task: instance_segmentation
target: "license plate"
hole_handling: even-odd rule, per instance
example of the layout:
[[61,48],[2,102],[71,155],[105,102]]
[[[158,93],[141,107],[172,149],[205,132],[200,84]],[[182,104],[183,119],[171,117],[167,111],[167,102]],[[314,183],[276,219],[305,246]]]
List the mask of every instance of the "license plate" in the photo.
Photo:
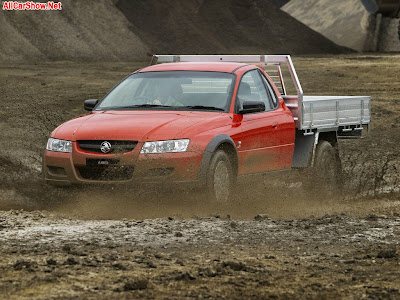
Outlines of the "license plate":
[[119,160],[115,159],[86,159],[86,165],[89,166],[103,166],[114,165],[119,163]]

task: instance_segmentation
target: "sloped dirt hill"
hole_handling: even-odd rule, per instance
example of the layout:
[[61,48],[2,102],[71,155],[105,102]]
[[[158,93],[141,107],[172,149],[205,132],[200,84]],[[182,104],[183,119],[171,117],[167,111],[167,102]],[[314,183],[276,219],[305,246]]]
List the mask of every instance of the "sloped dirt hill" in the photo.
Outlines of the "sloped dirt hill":
[[314,53],[340,53],[346,51],[282,11],[268,0],[256,0],[236,1],[232,0],[212,1],[207,0],[201,1],[191,1],[175,0],[162,2],[158,1],[137,1],[119,0],[117,6],[132,24],[134,32],[138,34],[150,47],[153,52],[176,53],[271,53],[309,54]]
[[112,1],[102,0],[94,2],[87,0],[80,1],[64,0],[62,11],[6,11],[0,10],[0,61],[25,61],[49,59],[54,60],[96,60],[105,59],[111,61],[133,61],[143,59],[148,51],[147,47],[136,34],[130,30],[130,24],[123,15],[115,6]]
[[153,1],[120,1],[102,0],[94,2],[87,0],[78,1],[64,0],[62,11],[0,11],[0,61],[23,62],[50,60],[95,61],[101,60],[112,61],[141,61],[150,53],[281,53],[300,54],[323,53],[340,53],[348,51],[335,44],[283,12],[277,7],[286,1],[251,0],[243,1],[229,0],[215,1],[174,0],[169,2]]

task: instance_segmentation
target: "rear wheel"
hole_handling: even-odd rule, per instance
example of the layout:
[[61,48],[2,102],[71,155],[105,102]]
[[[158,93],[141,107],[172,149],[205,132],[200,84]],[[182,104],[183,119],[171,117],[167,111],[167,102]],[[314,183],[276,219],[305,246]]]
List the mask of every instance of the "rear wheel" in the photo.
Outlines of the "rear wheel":
[[230,198],[234,180],[235,176],[233,170],[231,161],[225,151],[219,150],[214,153],[214,154],[211,160],[207,176],[207,188],[209,197],[215,202],[223,204],[228,202]]
[[341,182],[341,164],[339,156],[336,148],[332,146],[332,144],[327,141],[322,140],[318,143],[315,155],[314,165],[312,174],[311,179],[312,189],[316,192],[323,193],[326,195],[333,195],[338,193]]

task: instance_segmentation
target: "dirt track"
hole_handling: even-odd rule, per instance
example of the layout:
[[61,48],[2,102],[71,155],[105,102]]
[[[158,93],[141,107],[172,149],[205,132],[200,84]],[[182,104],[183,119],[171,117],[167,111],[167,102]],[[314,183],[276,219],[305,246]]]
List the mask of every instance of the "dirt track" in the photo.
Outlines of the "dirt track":
[[47,298],[55,297],[72,298],[76,297],[101,298],[218,298],[258,299],[263,298],[322,298],[351,297],[355,299],[400,298],[399,258],[396,249],[400,232],[400,217],[389,218],[372,215],[365,218],[356,218],[343,215],[336,215],[319,218],[288,221],[278,221],[261,217],[254,221],[235,221],[227,219],[209,218],[183,220],[168,218],[140,221],[84,221],[55,217],[42,212],[29,213],[15,211],[0,214],[2,253],[0,288],[1,294],[20,298],[24,297]]
[[[184,191],[177,192],[171,187],[158,192],[147,189],[114,189],[104,188],[63,190],[45,186],[40,179],[41,153],[49,133],[61,122],[82,113],[83,99],[98,98],[128,73],[146,64],[106,63],[85,63],[1,64],[0,69],[0,99],[2,107],[0,111],[0,213],[0,294],[10,298],[83,298],[175,298],[179,297],[274,298],[400,298],[399,262],[400,206],[399,185],[400,153],[400,102],[400,64],[398,55],[350,55],[341,57],[295,58],[295,65],[306,94],[348,94],[373,96],[371,136],[361,141],[343,141],[340,148],[345,174],[345,195],[327,200],[323,194],[310,198],[304,191],[296,173],[285,176],[258,176],[241,180],[237,196],[230,206],[220,207],[207,204],[199,195]],[[252,220],[257,214],[267,214],[269,218],[262,217]]]

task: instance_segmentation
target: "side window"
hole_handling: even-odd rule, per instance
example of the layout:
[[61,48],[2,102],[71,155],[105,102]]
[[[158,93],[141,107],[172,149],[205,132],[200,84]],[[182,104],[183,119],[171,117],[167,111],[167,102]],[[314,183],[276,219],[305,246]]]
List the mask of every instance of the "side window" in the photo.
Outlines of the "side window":
[[275,108],[277,108],[279,101],[278,103],[278,99],[270,83],[267,79],[262,73],[261,76],[266,87],[267,87],[269,94],[269,96],[273,110]]
[[271,104],[268,93],[267,94],[266,88],[257,70],[253,70],[248,72],[243,76],[239,87],[237,100],[237,104],[239,109],[243,107],[243,102],[247,100],[257,101],[261,101],[265,103],[266,111],[271,110]]

